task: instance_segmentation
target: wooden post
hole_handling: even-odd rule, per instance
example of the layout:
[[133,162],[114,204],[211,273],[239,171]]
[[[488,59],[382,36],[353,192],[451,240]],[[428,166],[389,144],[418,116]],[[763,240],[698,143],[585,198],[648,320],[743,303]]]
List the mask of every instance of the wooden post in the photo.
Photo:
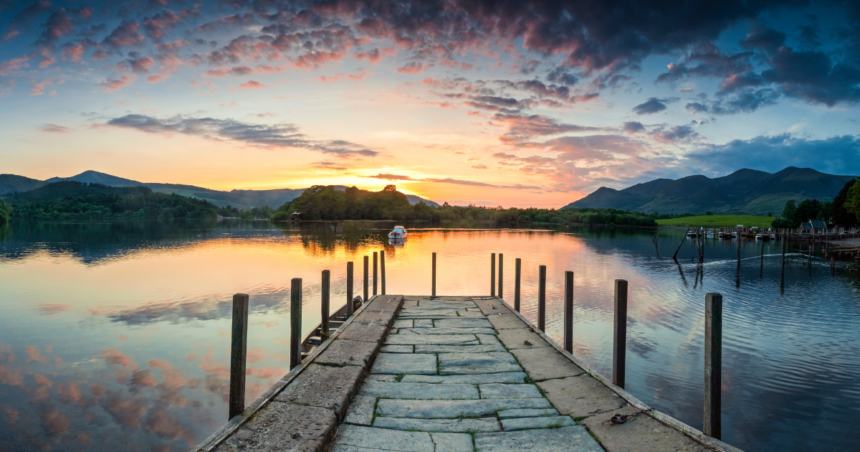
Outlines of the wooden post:
[[503,300],[503,254],[499,253],[498,286],[498,297]]
[[432,254],[432,268],[431,287],[432,287],[431,291],[431,295],[432,297],[436,297],[436,254],[434,251]]
[[673,256],[673,260],[677,260],[677,255],[680,250],[689,231],[689,228],[682,236],[681,240]]
[[369,256],[364,256],[363,261],[364,265],[363,270],[363,298],[362,303],[367,303],[369,296]]
[[764,244],[764,239],[762,239],[761,246],[761,252],[760,271],[760,278],[763,277],[763,264]]
[[542,264],[539,268],[539,288],[538,311],[538,328],[543,332],[545,332],[546,303],[546,266]]
[[565,290],[564,313],[564,346],[565,350],[572,353],[573,341],[573,310],[574,306],[573,302],[574,290],[574,273],[571,271],[565,271]]
[[521,259],[516,257],[515,264],[515,286],[514,307],[517,312],[520,312],[520,304],[521,282]]
[[347,287],[346,291],[347,297],[347,316],[350,317],[354,314],[353,291],[354,281],[354,266],[353,262],[347,262]]
[[377,289],[378,285],[377,283],[378,279],[378,256],[377,252],[373,252],[373,295],[377,295],[378,293]]
[[247,335],[249,294],[235,294],[233,298],[232,319],[231,354],[231,361],[228,420],[243,412],[245,407],[245,385],[246,377]]
[[705,330],[705,371],[704,424],[703,433],[717,439],[721,439],[721,359],[722,337],[722,296],[718,293],[708,293],[706,297]]
[[613,347],[613,384],[622,388],[625,388],[626,352],[627,307],[628,283],[626,280],[615,279],[615,284],[614,307],[614,324]]
[[380,251],[380,260],[381,282],[381,294],[384,295],[386,294],[386,283],[385,262],[385,258],[384,249]]
[[490,296],[493,297],[495,296],[495,253],[491,253],[491,292]]
[[301,364],[301,338],[302,294],[302,278],[294,278],[291,282],[291,313],[290,315],[291,327],[290,370]]
[[321,322],[321,328],[320,335],[322,340],[329,338],[330,334],[329,320],[330,314],[330,270],[322,270],[321,297],[322,297],[321,304],[321,313],[322,317]]

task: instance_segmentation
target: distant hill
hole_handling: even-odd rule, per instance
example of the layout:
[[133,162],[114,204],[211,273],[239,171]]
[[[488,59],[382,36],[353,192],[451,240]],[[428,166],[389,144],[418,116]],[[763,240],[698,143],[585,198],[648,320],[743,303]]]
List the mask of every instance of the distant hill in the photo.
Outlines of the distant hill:
[[[276,209],[286,202],[291,201],[300,196],[305,189],[242,190],[220,191],[190,185],[159,183],[146,183],[123,178],[95,171],[86,171],[71,177],[54,177],[44,181],[8,174],[0,175],[0,196],[8,197],[9,194],[30,191],[54,182],[71,181],[89,184],[99,184],[111,187],[134,187],[141,186],[150,188],[155,192],[178,195],[196,198],[208,201],[220,207],[230,206],[242,209],[266,206]],[[439,207],[437,203],[412,195],[406,195],[412,205],[423,202],[431,206]]]
[[774,174],[748,169],[742,169],[726,176],[712,179],[701,175],[690,176],[675,180],[659,179],[620,190],[602,187],[582,199],[569,204],[565,208],[581,208],[588,207],[625,209],[648,213],[654,212],[667,213],[703,213],[709,211],[714,213],[760,215],[771,213],[778,215],[788,200],[818,199],[824,201],[831,201],[845,184],[856,177],[825,174],[809,168],[789,167]]
[[112,187],[100,184],[90,184],[74,181],[61,180],[57,182],[45,184],[37,189],[4,197],[14,204],[20,203],[49,201],[68,197],[73,198],[83,196],[109,194],[124,196],[130,196],[147,194],[153,192],[149,188],[141,186],[129,187]]

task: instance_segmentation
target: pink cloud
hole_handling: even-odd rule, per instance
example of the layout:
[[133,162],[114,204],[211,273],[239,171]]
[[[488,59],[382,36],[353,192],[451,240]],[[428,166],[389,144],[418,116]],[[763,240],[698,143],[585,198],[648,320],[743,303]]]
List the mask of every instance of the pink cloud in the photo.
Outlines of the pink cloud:
[[78,44],[78,45],[69,46],[64,49],[61,55],[64,60],[69,60],[73,63],[79,62],[85,51],[85,49],[83,45]]
[[0,40],[5,41],[12,39],[18,36],[21,33],[17,30],[11,30],[1,37]]
[[8,76],[14,74],[27,65],[27,63],[30,57],[26,55],[20,57],[8,60],[4,62],[0,63],[0,76]]
[[239,86],[240,89],[257,89],[264,88],[268,85],[265,85],[259,82],[253,80],[249,80],[249,81],[240,85]]
[[265,65],[257,65],[256,67],[257,73],[279,73],[283,72],[284,68],[285,67],[273,67]]
[[411,62],[403,66],[396,68],[397,72],[408,74],[416,74],[424,71],[432,67],[434,64],[424,64],[416,62]]
[[107,57],[110,54],[106,51],[100,50],[93,52],[92,57],[94,61],[104,61]]
[[125,74],[119,79],[108,80],[100,84],[104,92],[111,92],[116,91],[130,84],[134,81],[135,77],[133,75]]

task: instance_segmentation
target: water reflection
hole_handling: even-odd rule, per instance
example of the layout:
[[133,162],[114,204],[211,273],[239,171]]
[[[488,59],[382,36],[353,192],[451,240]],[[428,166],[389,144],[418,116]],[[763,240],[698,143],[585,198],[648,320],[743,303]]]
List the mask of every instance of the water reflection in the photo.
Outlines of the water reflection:
[[[509,276],[516,257],[523,258],[522,313],[535,322],[538,265],[548,265],[547,329],[552,338],[562,340],[564,270],[576,272],[574,352],[606,376],[611,372],[612,280],[622,277],[630,282],[628,389],[640,399],[697,427],[702,421],[704,293],[715,291],[724,294],[724,439],[747,450],[851,449],[860,437],[849,425],[860,405],[860,308],[858,289],[842,277],[831,278],[828,263],[805,249],[789,249],[783,271],[780,243],[743,243],[739,255],[736,242],[707,240],[702,264],[696,244],[682,239],[677,262],[670,256],[679,244],[679,233],[616,229],[510,230],[490,229],[409,227],[409,242],[391,243],[386,235],[392,225],[368,222],[320,223],[304,227],[263,223],[177,223],[167,224],[13,224],[0,245],[0,450],[125,450],[130,443],[144,450],[186,450],[220,426],[226,416],[231,294],[241,291],[251,295],[248,399],[255,398],[285,373],[288,363],[290,277],[304,278],[304,324],[307,331],[319,321],[319,276],[322,269],[332,270],[332,299],[335,306],[346,301],[345,262],[354,261],[360,276],[363,255],[385,250],[388,293],[429,293],[431,252],[438,252],[437,291],[444,295],[489,293],[489,252],[504,253]],[[504,293],[512,296],[514,280],[505,279]]]

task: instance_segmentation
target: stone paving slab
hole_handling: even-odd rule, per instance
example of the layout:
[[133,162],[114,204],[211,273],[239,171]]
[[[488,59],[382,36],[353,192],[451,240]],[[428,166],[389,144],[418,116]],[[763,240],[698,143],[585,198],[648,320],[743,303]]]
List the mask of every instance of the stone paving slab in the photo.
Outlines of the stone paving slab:
[[426,419],[441,418],[476,417],[494,414],[496,411],[512,409],[540,409],[551,408],[549,401],[544,398],[539,399],[491,399],[456,401],[422,401],[382,399],[377,403],[377,415],[397,417],[422,418]]
[[511,351],[525,370],[534,381],[539,381],[551,379],[582,375],[584,371],[555,349],[553,348],[537,348],[535,349],[519,349]]
[[373,425],[375,427],[402,430],[418,430],[432,432],[447,432],[451,433],[462,432],[495,432],[502,431],[498,421],[494,418],[466,419],[419,419],[401,418],[381,417],[377,416]]
[[359,391],[359,395],[399,399],[445,400],[454,400],[477,399],[481,398],[476,385],[466,384],[442,384],[394,382],[390,383],[370,381],[366,381]]
[[577,418],[615,410],[626,406],[627,402],[591,376],[584,374],[580,376],[549,380],[537,383],[540,388],[560,413]]
[[316,363],[342,366],[346,365],[365,366],[370,362],[375,355],[379,347],[379,343],[357,341],[342,339],[337,339],[331,343],[325,353],[324,353],[315,360]]
[[477,334],[476,336],[482,345],[494,345],[503,346],[496,335]]
[[381,353],[414,353],[414,346],[410,345],[384,345],[380,350]]
[[464,334],[473,334],[494,335],[496,331],[491,328],[469,327],[458,328],[454,327],[433,328],[427,327],[429,328],[405,328],[398,330],[398,334],[431,334],[435,335]]
[[527,374],[520,372],[504,372],[499,373],[468,375],[452,375],[448,376],[426,375],[405,375],[401,382],[447,383],[452,384],[462,383],[471,384],[510,383],[524,383]]
[[436,452],[473,452],[473,439],[470,434],[458,433],[445,433],[431,432],[431,438],[436,446]]
[[508,329],[519,329],[530,328],[527,324],[514,315],[490,315],[486,317],[496,330]]
[[483,328],[492,329],[492,324],[485,318],[458,318],[456,319],[442,319],[433,321],[436,328]]
[[372,424],[376,401],[376,397],[357,395],[354,398],[348,409],[344,422],[354,424],[370,426]]
[[504,315],[511,314],[511,310],[506,307],[504,303],[500,300],[495,298],[491,298],[487,299],[473,299],[473,301],[485,315],[496,314],[500,313],[500,312]]
[[433,320],[431,319],[415,319],[413,320],[414,324],[413,328],[433,328]]
[[[510,329],[498,330],[498,338],[509,350],[520,349],[542,348],[551,347],[551,345],[544,341],[538,333],[530,331],[527,327],[527,329]],[[531,345],[525,344],[527,340]]]
[[433,375],[437,374],[437,360],[435,355],[427,354],[396,354],[380,353],[377,358],[371,370],[373,374],[426,374]]
[[339,420],[344,417],[349,401],[349,397],[353,395],[366,371],[363,367],[353,366],[336,367],[311,364],[277,396],[275,400],[300,405],[306,405],[326,408],[334,411]]
[[409,328],[413,327],[413,320],[410,319],[408,320],[399,319],[394,321],[392,328]]
[[388,325],[384,325],[377,322],[364,322],[354,321],[345,327],[342,332],[338,335],[338,339],[344,339],[377,343],[379,343],[389,329]]
[[491,433],[480,433],[475,435],[475,451],[482,452],[518,451],[531,450],[545,452],[604,452],[600,446],[589,434],[583,426],[571,426],[555,429],[542,429],[513,432]]
[[400,309],[402,305],[403,296],[399,295],[379,295],[372,300],[369,307],[377,311],[383,310],[384,311],[396,311]]
[[[416,345],[415,348],[414,353],[474,353],[497,352],[506,352],[507,350],[500,344],[495,344],[493,345]],[[384,347],[382,351],[385,351]]]
[[429,433],[423,432],[409,432],[344,424],[339,427],[332,452],[347,452],[375,450],[410,452],[435,452],[435,447]]
[[449,353],[439,354],[439,366],[440,374],[444,375],[457,374],[479,374],[503,372],[517,372],[522,370],[512,354],[505,352],[489,352],[487,353]]
[[393,382],[397,381],[398,375],[378,374],[371,374],[366,377],[365,381]]
[[572,418],[568,416],[556,416],[552,417],[540,417],[512,418],[500,420],[505,431],[512,431],[547,428],[554,428],[572,426],[576,424]]
[[513,399],[536,398],[542,398],[543,396],[536,386],[532,384],[479,384],[481,399]]
[[218,451],[260,451],[271,452],[287,450],[322,451],[327,441],[334,433],[337,426],[337,420],[334,411],[323,408],[297,405],[275,401],[270,403],[260,410],[243,426],[218,447]]
[[660,452],[665,451],[688,452],[704,452],[710,450],[686,436],[643,413],[627,420],[624,424],[612,425],[607,422],[615,414],[631,415],[640,411],[633,407],[627,407],[622,409],[593,416],[581,421],[599,440],[608,452]]
[[441,335],[395,334],[387,337],[385,345],[425,345],[431,344],[448,345],[454,344],[473,345],[480,345],[478,341],[474,336],[464,335]]
[[500,419],[533,417],[550,416],[558,416],[559,412],[555,409],[550,408],[548,409],[517,409],[500,411],[497,414]]

